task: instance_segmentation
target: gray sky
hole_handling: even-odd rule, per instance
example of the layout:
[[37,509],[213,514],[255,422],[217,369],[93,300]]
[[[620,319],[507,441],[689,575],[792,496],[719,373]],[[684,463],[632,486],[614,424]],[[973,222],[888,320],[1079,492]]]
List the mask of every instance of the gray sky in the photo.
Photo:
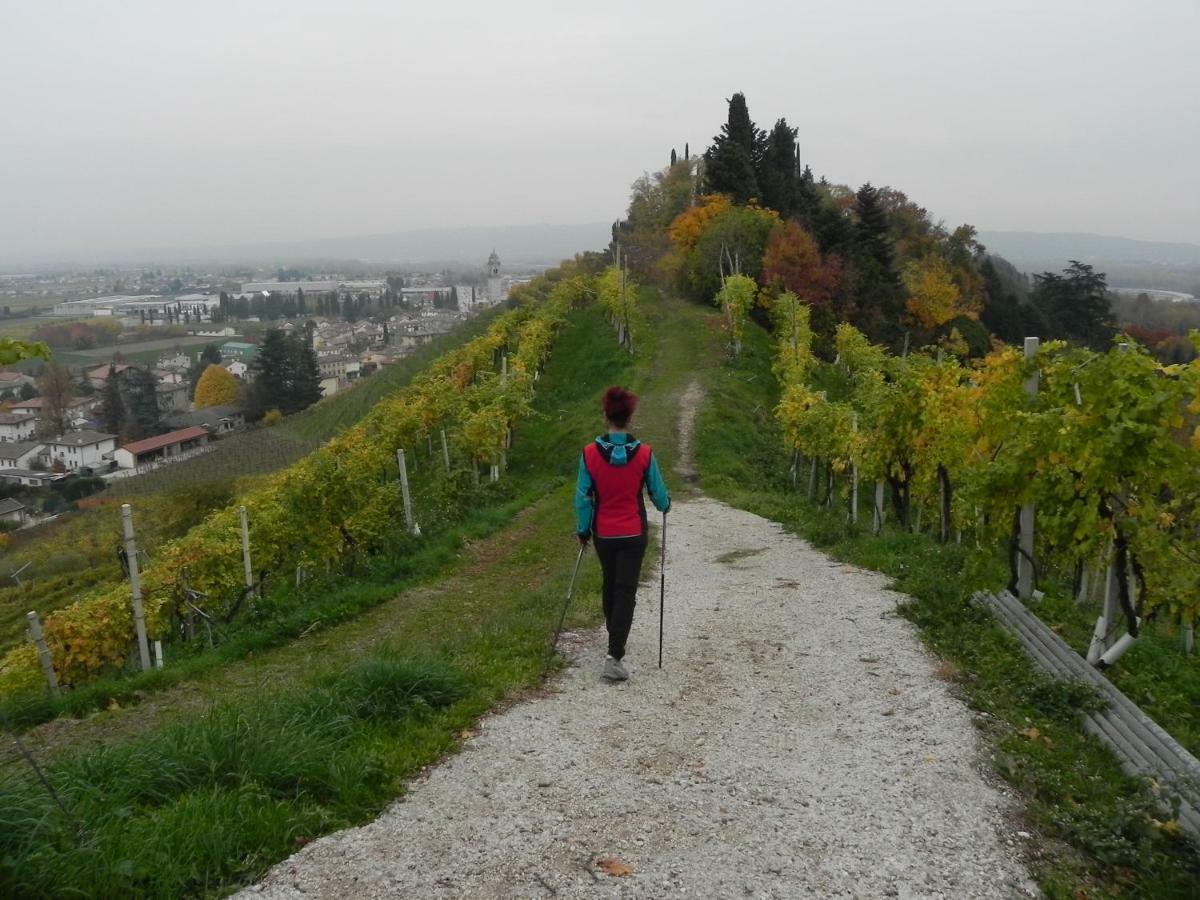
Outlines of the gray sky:
[[666,163],[671,146],[702,151],[723,120],[727,96],[743,90],[757,123],[766,127],[782,114],[798,129],[803,159],[832,181],[892,184],[953,225],[966,220],[983,229],[1081,230],[1146,239],[1200,242],[1200,0],[910,0],[712,3],[701,0],[459,2],[198,0],[6,0],[0,8],[0,257],[14,259],[135,249],[340,236],[445,226],[608,221],[622,213],[633,178]]

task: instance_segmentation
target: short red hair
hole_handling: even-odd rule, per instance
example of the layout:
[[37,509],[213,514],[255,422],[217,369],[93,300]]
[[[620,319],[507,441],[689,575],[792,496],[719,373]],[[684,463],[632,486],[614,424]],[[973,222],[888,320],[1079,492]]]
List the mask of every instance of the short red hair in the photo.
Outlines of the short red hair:
[[613,425],[623,428],[628,422],[637,407],[638,397],[630,391],[618,386],[612,386],[605,391],[602,400],[602,405],[605,416]]

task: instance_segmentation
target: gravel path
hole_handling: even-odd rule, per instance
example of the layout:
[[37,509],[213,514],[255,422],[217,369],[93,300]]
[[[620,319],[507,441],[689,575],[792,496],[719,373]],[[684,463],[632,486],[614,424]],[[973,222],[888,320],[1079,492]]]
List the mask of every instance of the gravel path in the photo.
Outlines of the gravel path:
[[433,769],[372,824],[321,838],[274,868],[261,883],[238,896],[297,897],[857,897],[950,898],[1019,897],[1035,893],[1013,840],[1002,833],[1009,802],[979,773],[979,747],[970,713],[935,675],[936,663],[923,649],[913,627],[893,612],[901,596],[887,589],[885,577],[835,562],[769,521],[701,497],[677,502],[670,516],[664,670],[656,669],[658,577],[649,564],[628,653],[633,679],[616,687],[600,680],[604,643],[600,632],[566,636],[562,646],[573,663],[548,694],[485,719],[461,752]]

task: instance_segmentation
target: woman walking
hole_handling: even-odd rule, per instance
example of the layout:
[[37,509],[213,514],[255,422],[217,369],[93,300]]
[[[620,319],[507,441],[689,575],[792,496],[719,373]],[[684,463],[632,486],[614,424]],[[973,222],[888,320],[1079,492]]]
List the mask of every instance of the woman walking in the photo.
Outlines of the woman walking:
[[608,679],[621,682],[629,677],[629,669],[623,661],[634,612],[641,566],[647,545],[647,516],[643,491],[644,486],[656,508],[665,514],[670,508],[669,494],[651,447],[637,440],[627,429],[639,399],[632,393],[614,385],[603,394],[602,405],[609,432],[588,444],[581,453],[575,500],[578,539],[583,546],[593,537],[603,576],[603,607],[609,640],[603,675]]

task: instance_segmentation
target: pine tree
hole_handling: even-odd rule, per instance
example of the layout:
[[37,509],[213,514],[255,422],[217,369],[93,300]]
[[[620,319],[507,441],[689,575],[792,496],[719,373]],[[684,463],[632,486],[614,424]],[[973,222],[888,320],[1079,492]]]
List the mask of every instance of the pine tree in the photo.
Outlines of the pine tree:
[[705,167],[705,190],[710,193],[722,193],[730,195],[735,203],[743,204],[760,195],[756,177],[756,169],[762,154],[765,137],[750,118],[744,94],[738,92],[728,102],[728,120],[704,155]]

